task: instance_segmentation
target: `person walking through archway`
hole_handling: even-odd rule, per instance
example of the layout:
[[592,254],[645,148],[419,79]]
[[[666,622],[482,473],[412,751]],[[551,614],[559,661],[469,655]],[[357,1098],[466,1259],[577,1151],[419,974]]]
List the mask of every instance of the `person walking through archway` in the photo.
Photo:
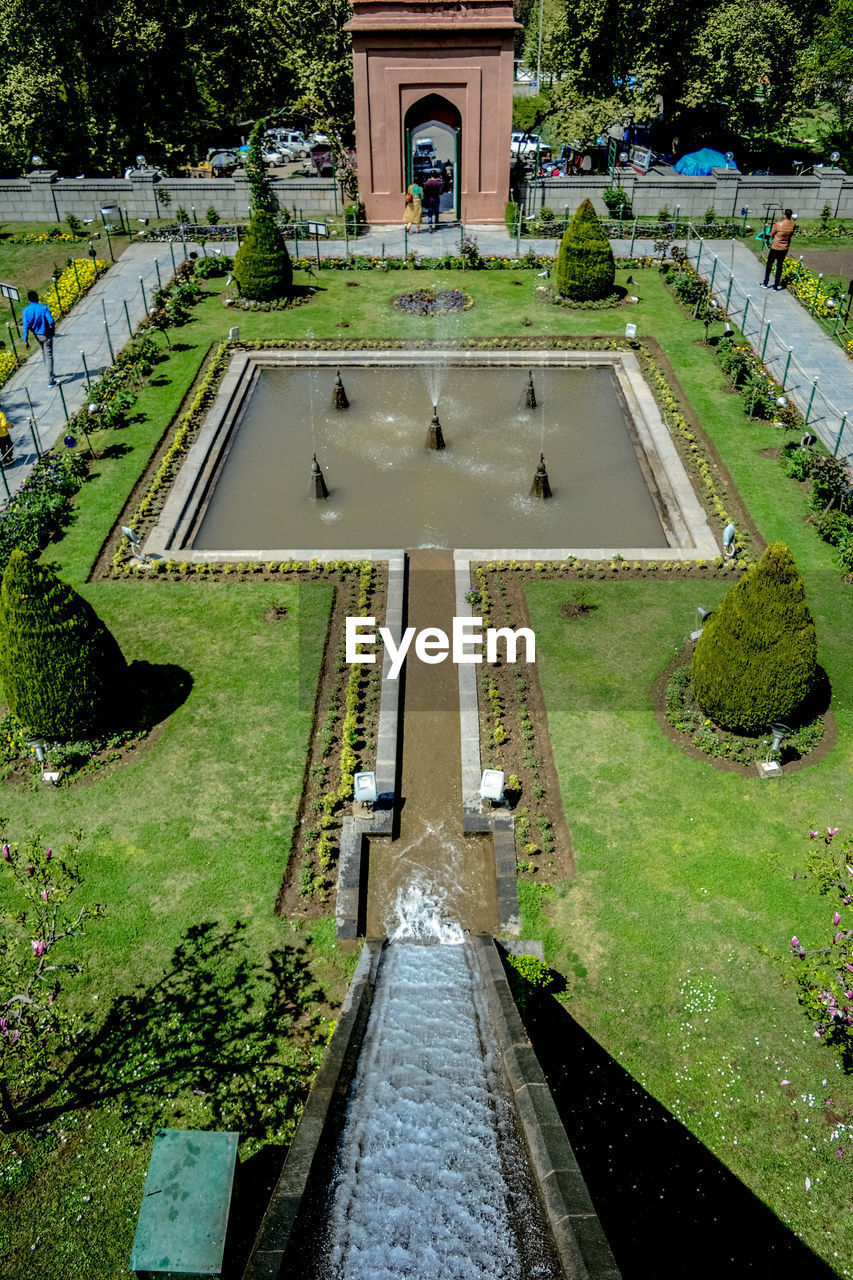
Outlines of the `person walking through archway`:
[[409,186],[407,190],[404,217],[404,224],[415,233],[419,232],[422,215],[423,188],[418,183],[413,181]]
[[797,232],[797,225],[793,218],[791,209],[785,209],[783,218],[775,223],[770,232],[771,240],[762,287],[768,288],[771,272],[775,263],[775,280],[774,289],[779,290],[783,289],[782,280],[783,264],[789,250],[792,237]]

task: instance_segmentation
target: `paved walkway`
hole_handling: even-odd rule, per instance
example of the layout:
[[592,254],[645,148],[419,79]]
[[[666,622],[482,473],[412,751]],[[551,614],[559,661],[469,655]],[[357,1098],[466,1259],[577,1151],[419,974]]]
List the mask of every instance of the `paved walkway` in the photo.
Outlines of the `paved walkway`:
[[[38,455],[55,443],[66,422],[66,411],[71,415],[84,403],[86,378],[83,363],[93,378],[112,362],[105,324],[106,319],[114,352],[118,353],[152,304],[153,291],[158,287],[158,267],[164,283],[173,276],[172,255],[168,244],[131,244],[116,262],[57,326],[54,344],[54,362],[58,386],[49,389],[44,361],[37,349],[0,391],[0,404],[9,421],[15,452],[15,462],[3,472],[9,488],[14,493],[29,473]],[[182,246],[175,246],[175,262],[181,262]]]
[[[85,367],[93,377],[111,363],[107,328],[116,354],[146,313],[159,280],[168,281],[183,255],[183,246],[164,243],[136,243],[131,246],[57,327],[54,349],[58,387],[48,388],[45,368],[39,352],[25,362],[0,392],[0,404],[10,421],[16,461],[3,473],[12,493],[20,486],[37,458],[36,439],[41,452],[58,440],[66,419],[84,403]],[[839,456],[853,457],[853,430],[845,424],[848,411],[853,420],[853,363],[791,296],[759,288],[764,270],[754,255],[739,242],[704,243],[698,269],[707,279],[714,275],[713,293],[722,301],[771,370],[804,413],[809,412],[809,427]],[[458,253],[462,234],[474,238],[482,256],[515,257],[515,240],[499,227],[443,224],[434,234],[423,228],[418,235],[406,235],[401,227],[388,226],[349,242],[350,251],[361,256],[402,256],[408,251],[424,257]],[[628,238],[611,242],[616,257],[651,255],[653,241]],[[554,256],[559,242],[549,239],[522,240],[521,251]],[[317,247],[322,258],[343,256],[347,247],[342,241],[321,241]],[[216,247],[232,255],[238,246],[228,242]],[[699,252],[696,240],[687,247],[694,263]],[[300,241],[300,254],[316,246]],[[188,242],[188,253],[200,247]]]
[[738,324],[773,376],[783,383],[785,391],[808,418],[809,430],[820,437],[829,450],[843,457],[853,456],[853,431],[845,419],[849,413],[853,427],[853,361],[790,293],[763,288],[764,266],[754,254],[739,241],[704,242],[700,253],[697,240],[688,244],[688,255],[706,280],[713,278],[713,294],[726,307],[733,323]]

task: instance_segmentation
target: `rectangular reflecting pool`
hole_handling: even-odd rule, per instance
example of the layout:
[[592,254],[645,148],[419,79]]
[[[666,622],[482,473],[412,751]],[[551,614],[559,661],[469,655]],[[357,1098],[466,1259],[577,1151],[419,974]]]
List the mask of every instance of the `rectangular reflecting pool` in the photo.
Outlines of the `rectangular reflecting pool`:
[[[238,352],[162,517],[154,541],[170,552],[188,549],[199,554],[411,548],[608,548],[625,551],[697,545],[682,499],[699,506],[632,354],[539,352],[524,357],[475,353],[302,353]],[[553,497],[546,501],[529,495],[540,457],[543,453]],[[329,491],[326,500],[312,497],[311,468],[315,453]],[[426,446],[435,403],[446,447],[437,451]],[[333,408],[333,392],[338,369],[350,404],[344,411]],[[528,386],[531,376],[537,404],[528,407]],[[681,475],[672,476],[673,458]]]

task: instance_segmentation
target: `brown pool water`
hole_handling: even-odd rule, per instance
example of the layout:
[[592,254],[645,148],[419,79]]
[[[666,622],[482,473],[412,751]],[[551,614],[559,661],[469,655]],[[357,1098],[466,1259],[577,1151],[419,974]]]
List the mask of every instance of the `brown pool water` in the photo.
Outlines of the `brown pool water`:
[[[376,368],[340,365],[350,407],[346,412],[331,409],[335,368],[261,369],[192,543],[196,550],[280,548],[577,547],[663,546],[667,543],[637,456],[615,374],[608,368],[538,368],[533,372],[538,408],[525,408],[526,368],[388,367]],[[553,498],[545,502],[528,497],[540,450],[545,453]],[[331,496],[317,503],[308,494],[312,453],[317,453]],[[435,397],[447,448],[437,453],[424,447]]]

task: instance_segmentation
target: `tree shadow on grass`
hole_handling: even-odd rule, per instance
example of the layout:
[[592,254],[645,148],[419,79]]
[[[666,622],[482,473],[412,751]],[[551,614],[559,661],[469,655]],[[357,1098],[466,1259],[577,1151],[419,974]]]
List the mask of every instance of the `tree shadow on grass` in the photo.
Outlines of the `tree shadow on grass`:
[[315,1007],[319,994],[304,958],[294,949],[276,950],[261,964],[251,955],[241,922],[227,928],[209,921],[189,928],[164,973],[115,1000],[101,1023],[78,1036],[72,1059],[41,1092],[20,1108],[17,1127],[32,1129],[53,1122],[71,1111],[118,1102],[130,1141],[148,1140],[155,1128],[181,1114],[176,1105],[193,1107],[192,1097],[200,1097],[209,1110],[209,1127],[239,1131],[242,1138],[275,1139],[292,1121],[314,1067],[307,1050],[287,1041],[298,1028],[300,1035],[311,1030],[319,1017]]
[[524,1021],[624,1280],[693,1280],[708,1276],[772,1276],[776,1280],[828,1280],[835,1275],[789,1228],[587,1033],[555,999],[535,991],[528,996]]
[[193,687],[193,679],[189,672],[175,664],[154,664],[144,660],[133,660],[128,667],[127,704],[127,717],[134,728],[147,732],[157,724],[166,719],[185,702]]
[[15,1128],[37,1130],[74,1112],[102,1106],[118,1106],[128,1142],[149,1141],[157,1127],[204,1128],[239,1132],[242,1143],[255,1139],[236,1174],[223,1277],[235,1280],[242,1272],[285,1155],[290,1137],[316,1064],[307,1039],[321,1020],[317,1003],[321,996],[302,953],[290,948],[277,949],[261,964],[250,952],[244,926],[207,922],[188,928],[164,973],[114,1001],[102,1023],[78,1036],[72,1060],[20,1108]]

